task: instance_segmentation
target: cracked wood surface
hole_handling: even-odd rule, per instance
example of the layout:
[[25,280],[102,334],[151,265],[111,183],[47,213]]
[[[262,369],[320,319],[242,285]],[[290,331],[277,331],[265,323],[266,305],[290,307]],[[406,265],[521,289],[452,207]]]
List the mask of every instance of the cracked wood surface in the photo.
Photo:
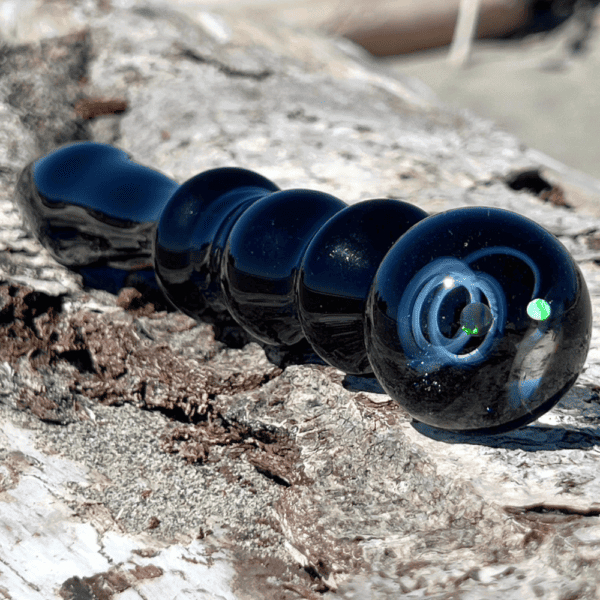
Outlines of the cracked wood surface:
[[[599,429],[600,338],[595,326],[588,362],[574,390],[537,423],[509,434],[468,439],[417,425],[370,380],[351,377],[321,363],[304,344],[288,350],[258,345],[223,315],[209,315],[200,324],[170,309],[150,290],[84,288],[82,277],[56,264],[23,227],[11,197],[18,172],[29,160],[65,141],[83,139],[112,143],[181,182],[205,168],[233,165],[254,169],[284,188],[306,187],[331,193],[350,203],[377,196],[401,198],[432,212],[470,205],[498,206],[531,217],[559,237],[580,264],[592,295],[596,323],[600,304],[600,219],[594,204],[573,203],[572,185],[593,197],[595,183],[543,160],[515,139],[466,113],[453,113],[422,92],[413,80],[394,78],[374,70],[325,37],[213,11],[199,21],[167,9],[119,9],[116,2],[87,9],[88,27],[69,36],[1,49],[0,246],[0,596],[21,600],[57,598],[172,599],[419,598],[598,598],[600,534],[597,473]],[[552,192],[540,197],[507,186],[518,171],[531,171],[546,179]]]

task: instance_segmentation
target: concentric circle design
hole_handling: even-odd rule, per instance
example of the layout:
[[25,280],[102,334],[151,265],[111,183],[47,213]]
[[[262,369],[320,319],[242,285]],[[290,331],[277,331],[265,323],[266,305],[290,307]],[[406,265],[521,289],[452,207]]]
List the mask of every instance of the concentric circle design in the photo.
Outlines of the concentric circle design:
[[[487,255],[509,255],[520,259],[530,267],[535,277],[534,298],[539,290],[539,270],[532,259],[522,252],[505,246],[480,249],[461,260],[450,257],[439,258],[422,269],[409,283],[398,307],[398,334],[411,365],[418,372],[425,373],[447,366],[475,366],[486,360],[496,341],[504,335],[507,310],[507,301],[504,291],[496,279],[489,274],[472,270],[469,265]],[[487,299],[493,320],[480,345],[469,352],[463,352],[473,336],[459,328],[456,334],[449,339],[441,330],[442,321],[450,316],[443,311],[444,301],[458,288],[463,288],[469,296],[468,306],[475,303],[480,304]],[[426,322],[426,333],[423,327]]]
[[584,363],[591,336],[591,302],[582,274],[562,244],[555,237],[528,218],[502,209],[471,207],[439,213],[416,224],[388,251],[377,272],[367,300],[365,335],[368,358],[382,387],[420,423],[455,431],[479,433],[497,433],[523,426],[550,409],[573,384]]
[[496,433],[522,427],[553,407],[575,382],[584,365],[591,341],[592,306],[583,274],[565,247],[548,231],[523,215],[491,207],[466,207],[431,215],[409,203],[381,198],[349,206],[334,196],[306,189],[283,190],[257,173],[231,166],[202,172],[181,185],[162,174],[132,162],[128,155],[108,145],[84,142],[69,144],[27,165],[20,175],[14,198],[35,236],[61,263],[76,269],[86,278],[112,272],[114,289],[120,288],[124,272],[145,271],[153,261],[157,283],[174,307],[195,318],[227,309],[242,328],[265,344],[294,345],[306,339],[323,360],[349,374],[374,374],[385,391],[416,419],[428,425],[461,432]]

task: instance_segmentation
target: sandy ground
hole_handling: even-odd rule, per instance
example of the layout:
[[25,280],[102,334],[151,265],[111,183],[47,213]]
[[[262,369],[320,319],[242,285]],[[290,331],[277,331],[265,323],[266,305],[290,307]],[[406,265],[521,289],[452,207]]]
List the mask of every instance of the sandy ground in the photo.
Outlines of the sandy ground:
[[582,54],[569,56],[566,47],[572,32],[567,22],[564,27],[554,33],[518,41],[476,42],[471,64],[463,69],[451,69],[447,63],[447,50],[438,50],[401,57],[378,59],[378,63],[395,72],[412,75],[422,80],[445,102],[458,107],[467,108],[480,115],[491,119],[504,129],[516,135],[529,146],[538,149],[574,168],[600,179],[600,38],[597,31],[590,41],[588,50]]

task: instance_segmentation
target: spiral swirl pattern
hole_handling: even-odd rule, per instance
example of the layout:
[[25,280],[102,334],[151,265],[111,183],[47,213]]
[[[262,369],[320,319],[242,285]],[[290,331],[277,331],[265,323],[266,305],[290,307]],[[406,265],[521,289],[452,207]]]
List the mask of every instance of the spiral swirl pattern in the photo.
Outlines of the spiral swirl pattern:
[[127,280],[122,274],[152,267],[160,288],[176,308],[199,320],[207,309],[228,311],[244,329],[266,344],[292,345],[305,338],[325,361],[349,374],[375,375],[386,392],[420,422],[453,431],[500,432],[525,425],[554,406],[575,381],[585,362],[591,338],[591,303],[583,275],[562,244],[533,221],[508,211],[483,207],[458,209],[431,216],[410,203],[386,199],[366,200],[350,206],[331,195],[309,190],[282,190],[258,173],[235,167],[213,169],[197,175],[180,185],[158,172],[134,163],[124,152],[107,145],[84,142],[66,145],[24,167],[14,197],[31,231],[58,261],[84,274],[100,268],[104,282],[111,275],[121,284]]
[[[411,280],[404,293],[398,308],[398,334],[403,343],[412,367],[424,373],[446,366],[475,366],[486,360],[492,350],[496,340],[503,336],[507,312],[506,295],[500,284],[489,274],[472,270],[469,265],[484,256],[505,254],[519,258],[531,268],[535,277],[534,298],[539,290],[539,270],[532,259],[522,252],[504,246],[482,249],[467,256],[462,260],[449,257],[437,259],[423,269]],[[482,303],[484,297],[488,300],[492,317],[491,326],[480,346],[468,353],[461,353],[473,337],[462,330],[450,339],[442,333],[440,326],[442,307],[448,296],[459,288],[465,289],[469,296],[469,303]],[[427,337],[421,324],[424,320],[427,325]]]

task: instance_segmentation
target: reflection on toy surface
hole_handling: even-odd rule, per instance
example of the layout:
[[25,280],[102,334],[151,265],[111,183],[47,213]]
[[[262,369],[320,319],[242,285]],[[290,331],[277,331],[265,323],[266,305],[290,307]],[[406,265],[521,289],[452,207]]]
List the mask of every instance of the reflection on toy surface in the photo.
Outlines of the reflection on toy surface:
[[590,344],[592,319],[589,293],[578,266],[557,239],[533,221],[508,211],[483,207],[458,209],[431,216],[415,206],[398,200],[374,199],[349,206],[329,194],[301,189],[283,191],[258,173],[231,167],[208,170],[179,185],[158,172],[132,162],[125,152],[107,145],[86,142],[67,145],[25,166],[18,183],[15,198],[31,231],[60,263],[73,268],[106,266],[134,270],[152,263],[159,286],[174,306],[197,319],[207,309],[228,310],[240,325],[264,343],[290,345],[306,337],[316,352],[330,364],[350,374],[374,374],[385,390],[418,421],[452,431],[501,432],[527,424],[548,410],[571,388],[584,364]]

